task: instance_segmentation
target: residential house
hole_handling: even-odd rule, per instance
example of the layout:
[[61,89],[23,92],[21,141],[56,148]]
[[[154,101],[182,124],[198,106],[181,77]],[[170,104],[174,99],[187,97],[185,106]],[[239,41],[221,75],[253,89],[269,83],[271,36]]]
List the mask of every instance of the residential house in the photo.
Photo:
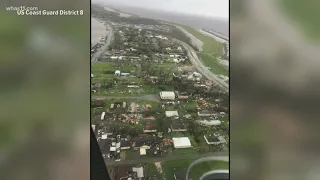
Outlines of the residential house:
[[204,138],[207,144],[213,145],[217,145],[226,143],[226,141],[224,137],[216,134],[211,134],[207,135],[204,135]]
[[197,121],[199,125],[208,126],[217,126],[221,124],[221,121],[219,120],[199,120]]
[[178,149],[181,148],[188,148],[192,147],[191,144],[190,139],[187,137],[180,137],[176,138],[172,138],[174,147]]
[[157,132],[157,131],[156,127],[152,124],[146,124],[146,126],[144,130],[143,131],[144,133]]
[[159,93],[161,101],[162,100],[175,100],[176,96],[174,92],[172,91],[163,91]]
[[198,116],[203,117],[213,116],[216,114],[207,110],[200,110],[199,112],[198,110],[198,114],[197,112]]
[[138,139],[137,139],[133,141],[132,145],[134,149],[135,150],[139,150],[140,148],[149,149],[150,149],[152,145],[152,141],[142,138]]
[[186,132],[187,130],[187,128],[183,122],[178,120],[174,120],[172,123],[171,128],[172,132]]
[[173,117],[176,119],[180,118],[179,117],[178,111],[165,111],[165,112],[166,117],[170,117],[168,118]]
[[129,141],[125,140],[121,140],[121,150],[126,150],[131,148],[131,143]]
[[185,92],[177,92],[177,98],[180,100],[188,100],[189,99],[189,95]]

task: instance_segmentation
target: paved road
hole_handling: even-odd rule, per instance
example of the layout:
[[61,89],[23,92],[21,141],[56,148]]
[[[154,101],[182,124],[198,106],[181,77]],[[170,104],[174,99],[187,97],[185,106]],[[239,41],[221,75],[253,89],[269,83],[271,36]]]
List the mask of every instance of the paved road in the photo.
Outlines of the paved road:
[[136,99],[145,100],[149,101],[160,102],[157,94],[152,94],[154,95],[150,95],[136,96],[122,96],[124,97],[118,96],[93,96],[92,99],[99,100],[116,99]]
[[107,35],[106,43],[101,47],[99,49],[92,57],[91,59],[91,63],[93,63],[97,62],[98,59],[103,52],[107,51],[108,46],[110,45],[111,41],[113,38],[113,29],[110,25],[106,24],[105,23],[106,27],[110,28],[109,29],[108,36]]
[[134,160],[127,160],[116,162],[115,161],[105,160],[106,165],[119,165],[136,164],[149,163],[156,162],[169,161],[173,160],[188,159],[197,159],[205,157],[218,156],[222,157],[225,156],[229,156],[229,152],[227,151],[224,151],[220,152],[216,152],[200,154],[189,154],[175,155],[171,155],[163,157],[158,157],[142,159]]
[[224,90],[229,91],[229,85],[225,82],[219,78],[209,70],[208,69],[200,60],[197,56],[195,51],[194,51],[192,47],[191,47],[187,44],[186,43],[176,39],[176,41],[183,45],[184,46],[187,51],[188,49],[188,55],[191,62],[195,68],[209,80],[215,82],[221,86]]

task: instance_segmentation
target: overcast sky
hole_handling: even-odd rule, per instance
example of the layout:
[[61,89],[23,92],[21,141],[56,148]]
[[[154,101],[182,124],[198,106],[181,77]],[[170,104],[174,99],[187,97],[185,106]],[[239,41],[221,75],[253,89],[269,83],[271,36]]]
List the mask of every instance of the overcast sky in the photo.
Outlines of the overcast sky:
[[229,0],[92,0],[92,2],[103,2],[117,4],[124,4],[130,6],[146,8],[151,9],[163,10],[175,12],[193,14],[209,16],[219,18],[228,19],[229,17]]

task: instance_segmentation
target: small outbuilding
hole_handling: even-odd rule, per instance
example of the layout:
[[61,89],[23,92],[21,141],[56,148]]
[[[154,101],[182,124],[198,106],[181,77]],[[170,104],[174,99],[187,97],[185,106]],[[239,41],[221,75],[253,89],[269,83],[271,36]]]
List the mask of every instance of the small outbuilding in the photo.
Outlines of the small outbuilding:
[[177,117],[178,119],[179,116],[178,111],[165,111],[166,117]]
[[163,91],[159,93],[161,101],[162,100],[175,100],[175,93],[172,91]]
[[140,155],[146,155],[146,149],[144,148],[140,148]]
[[116,70],[115,72],[115,76],[116,75],[120,76],[121,75],[121,71],[120,70]]

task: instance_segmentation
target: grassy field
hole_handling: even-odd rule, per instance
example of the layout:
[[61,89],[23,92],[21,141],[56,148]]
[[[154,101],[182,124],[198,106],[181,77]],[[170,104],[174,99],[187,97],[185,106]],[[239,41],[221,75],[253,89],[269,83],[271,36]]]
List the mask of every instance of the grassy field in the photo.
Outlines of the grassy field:
[[163,175],[158,171],[156,166],[154,165],[156,164],[150,163],[148,164],[146,164],[143,166],[144,168],[145,177],[149,179],[156,180],[163,180]]
[[192,34],[204,43],[203,48],[203,52],[206,53],[211,54],[215,54],[220,56],[223,55],[223,45],[219,42],[212,38],[208,36],[204,35],[197,30],[187,26],[183,25],[181,25],[183,28]]
[[94,71],[109,70],[115,71],[114,70],[114,65],[110,63],[95,63],[97,64],[93,64],[91,68],[93,72]]
[[[177,172],[177,174],[183,174],[185,178],[185,176],[187,169],[192,162],[196,160],[197,159],[185,159],[187,160],[172,161],[168,161],[161,163],[165,174],[166,179],[174,179],[174,172]],[[220,169],[227,169],[229,168],[229,164],[225,162],[206,162],[198,165],[193,168],[189,175],[190,175],[190,179],[194,180],[198,180],[203,174],[211,170]]]
[[197,55],[201,60],[206,66],[211,68],[210,70],[215,74],[219,75],[220,73],[220,75],[229,76],[228,70],[227,69],[223,67],[223,65],[219,63],[216,59],[206,54],[201,53],[197,53]]
[[[153,94],[157,94],[161,91],[162,91],[158,86],[150,85],[143,85],[139,88],[128,88],[127,85],[118,85],[118,86],[107,89],[102,89],[101,88],[100,93],[94,95],[110,96],[119,97],[131,97],[148,95]],[[170,90],[172,89],[167,89]],[[167,90],[166,88],[165,90]]]
[[318,18],[320,14],[319,8],[320,2],[315,0],[307,0],[303,1],[299,0],[282,0],[281,3],[282,8],[285,12],[289,14],[290,17],[300,25],[307,35],[311,39],[319,41],[320,39],[320,22]]
[[126,150],[125,152],[125,156],[126,158],[124,159],[129,160],[136,160],[140,159],[140,153],[139,152],[141,151],[137,150]]

